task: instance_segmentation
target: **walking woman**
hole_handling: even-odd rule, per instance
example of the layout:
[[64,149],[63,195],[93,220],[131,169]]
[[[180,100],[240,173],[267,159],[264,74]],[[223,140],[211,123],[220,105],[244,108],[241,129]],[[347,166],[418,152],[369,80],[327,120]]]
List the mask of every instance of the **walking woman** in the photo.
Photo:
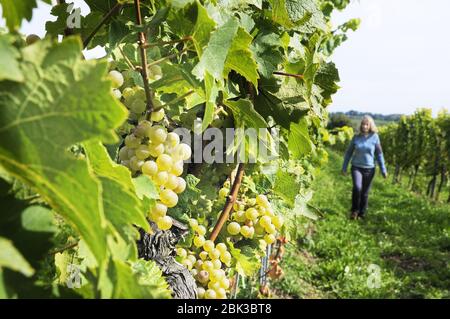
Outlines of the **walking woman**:
[[385,166],[383,154],[377,128],[372,117],[368,116],[364,116],[360,125],[360,132],[354,136],[345,154],[342,170],[343,175],[347,175],[347,168],[351,158],[351,172],[353,183],[352,200],[351,219],[364,218],[368,207],[368,197],[373,178],[375,174],[375,158],[379,165],[384,179],[388,177],[387,171]]

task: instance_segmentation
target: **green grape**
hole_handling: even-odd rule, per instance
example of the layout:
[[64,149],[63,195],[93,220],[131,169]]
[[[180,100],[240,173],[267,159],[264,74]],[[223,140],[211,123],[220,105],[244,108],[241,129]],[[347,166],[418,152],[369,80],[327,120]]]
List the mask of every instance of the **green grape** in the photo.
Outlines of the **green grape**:
[[184,259],[182,262],[183,265],[190,270],[194,267],[193,266],[192,261],[188,259]]
[[224,289],[221,287],[215,290],[216,294],[216,298],[219,299],[226,299],[226,293],[225,289]]
[[178,185],[177,186],[174,190],[175,193],[179,194],[183,192],[186,188],[186,182],[183,178],[179,177],[177,177],[177,181]]
[[205,295],[205,291],[207,291],[202,287],[197,287],[197,295],[199,299],[203,299]]
[[209,256],[211,260],[214,260],[219,259],[221,254],[219,250],[217,249],[213,249],[209,251]]
[[26,37],[26,44],[29,45],[30,45],[36,42],[41,40],[41,39],[38,35],[34,34],[31,34]]
[[128,87],[126,88],[122,91],[122,96],[123,96],[125,100],[129,100],[135,93],[135,91],[131,88]]
[[112,82],[112,87],[114,88],[118,88],[123,85],[124,81],[123,75],[119,72],[115,70],[113,70],[109,72],[108,77]]
[[152,214],[157,217],[162,217],[166,216],[167,210],[167,206],[161,203],[156,203],[152,210]]
[[148,75],[150,79],[157,80],[161,78],[162,76],[162,70],[160,66],[158,65],[152,65],[148,67]]
[[219,191],[219,198],[224,199],[227,197],[230,191],[228,188],[221,188]]
[[221,288],[226,289],[224,290],[229,289],[230,285],[230,282],[228,278],[223,278],[220,282],[220,284]]
[[209,252],[215,248],[214,242],[210,240],[207,240],[203,246],[204,250],[208,252]]
[[179,138],[178,134],[177,134],[173,132],[169,132],[167,136],[166,142],[168,146],[173,147],[177,146],[180,142],[180,138]]
[[209,272],[213,270],[214,269],[214,265],[212,261],[207,260],[203,262],[202,269],[207,271]]
[[185,249],[178,247],[180,248],[176,248],[176,251],[177,255],[183,259],[185,259],[187,257],[187,253]]
[[221,253],[228,251],[227,250],[227,246],[223,243],[218,243],[216,246],[216,250],[217,248],[220,252]]
[[141,160],[143,160],[147,159],[150,155],[150,153],[147,146],[145,145],[141,145],[139,146],[138,146],[135,152],[136,157]]
[[275,242],[276,240],[275,236],[272,234],[266,234],[264,237],[264,239],[267,244],[271,244]]
[[190,227],[194,229],[195,230],[198,226],[198,221],[195,219],[191,218],[189,221],[189,223]]
[[159,144],[150,144],[148,145],[148,149],[150,153],[151,156],[156,158],[161,155],[163,154],[165,149],[163,144],[161,143]]
[[247,238],[251,238],[252,236],[252,227],[250,227],[245,225],[241,227],[241,231],[240,232],[243,236]]
[[205,238],[202,236],[195,236],[193,241],[195,246],[197,247],[201,247],[203,246],[205,242]]
[[164,189],[160,194],[160,198],[162,203],[166,205],[170,208],[176,206],[176,205],[178,202],[178,197],[176,193],[169,189]]
[[130,158],[130,159],[135,156],[135,149],[131,148],[129,148],[128,151],[128,158]]
[[283,226],[284,222],[284,220],[282,216],[273,216],[271,222],[272,220],[273,225],[278,229],[279,229]]
[[257,235],[264,235],[266,232],[264,228],[260,223],[256,223],[254,226],[256,236]]
[[162,154],[157,158],[156,162],[158,166],[158,169],[162,171],[168,171],[171,169],[173,162],[172,158],[168,155],[166,154]]
[[142,165],[141,170],[143,174],[150,176],[152,176],[156,174],[158,170],[157,164],[154,161],[150,160],[151,161],[147,161]]
[[273,209],[270,207],[269,207],[265,209],[265,213],[264,214],[268,216],[275,216]]
[[199,225],[197,229],[197,233],[202,236],[204,236],[206,233],[206,229],[203,225]]
[[136,99],[131,104],[129,108],[134,113],[142,113],[145,111],[146,107],[145,101]]
[[228,233],[232,235],[236,235],[240,233],[241,229],[240,225],[236,222],[231,222],[227,227],[227,229]]
[[112,91],[111,91],[114,97],[118,99],[120,99],[122,95],[121,91],[117,89],[112,89]]
[[169,173],[168,176],[168,180],[166,184],[165,185],[166,188],[169,189],[173,190],[177,193],[179,193],[174,190],[178,187],[179,180],[178,182],[178,177],[177,177],[174,175]]
[[219,269],[215,269],[211,272],[210,276],[212,281],[216,282],[220,282],[221,280],[225,278],[225,272],[223,270]]
[[148,136],[153,144],[157,144],[164,143],[167,137],[167,133],[165,129],[161,126],[153,126],[149,132]]
[[130,159],[130,168],[134,171],[139,171],[144,163],[144,161],[140,160],[136,157],[135,156]]
[[192,263],[192,265],[194,265],[196,261],[196,259],[194,255],[191,254],[187,256],[187,260],[188,258]]
[[192,153],[192,151],[190,147],[186,144],[182,143],[183,144],[179,144],[173,148],[173,156],[175,160],[187,160],[191,157]]
[[231,259],[232,257],[230,252],[226,251],[222,253],[221,252],[220,260],[224,263],[228,265],[231,261]]
[[195,262],[194,266],[196,269],[200,271],[201,269],[202,271],[203,260],[199,259]]
[[147,136],[148,131],[150,130],[152,126],[150,122],[145,120],[141,121],[140,121],[138,125],[134,131],[134,134],[139,137],[142,138],[146,136]]
[[256,203],[261,206],[265,207],[269,207],[270,205],[268,200],[266,196],[262,194],[261,194],[256,197]]
[[171,228],[173,222],[171,217],[166,215],[166,216],[159,218],[156,223],[159,229],[164,230],[162,231],[167,230]]
[[262,227],[266,227],[272,222],[270,217],[268,216],[262,216],[259,221],[259,223]]
[[153,181],[154,181],[156,185],[160,186],[164,186],[167,182],[168,178],[168,173],[164,171],[160,171],[162,172],[158,172],[154,177]]
[[165,114],[165,113],[164,109],[160,109],[160,110],[152,112],[151,115],[151,120],[155,122],[159,122],[160,121],[164,118]]
[[171,169],[171,173],[175,175],[176,176],[178,176],[182,175],[184,166],[184,164],[182,160],[181,160],[173,163],[173,165]]
[[197,269],[194,268],[194,265],[193,268],[191,271],[191,273],[193,277],[197,276],[198,272]]
[[246,210],[245,215],[248,218],[246,219],[252,220],[256,220],[258,217],[259,216],[259,212],[254,208],[250,208]]
[[127,146],[122,147],[119,151],[119,159],[122,160],[127,160],[129,159],[128,154],[128,150],[129,150]]
[[220,269],[222,266],[222,264],[220,260],[219,259],[215,259],[213,260],[212,261],[214,270],[215,269]]
[[132,134],[128,135],[127,135],[125,139],[125,145],[129,148],[136,148],[140,145],[141,141],[141,140],[134,135]]
[[199,256],[202,260],[206,260],[208,257],[208,252],[204,251],[200,252]]
[[275,234],[276,232],[276,227],[271,223],[272,224],[268,224],[265,228],[266,232],[270,234]]
[[122,165],[130,169],[131,169],[130,165],[130,161],[128,160],[123,160],[119,163]]
[[204,294],[205,299],[216,299],[217,295],[215,291],[212,289],[208,289],[207,291],[206,289],[205,296]]
[[236,221],[241,223],[245,222],[247,218],[245,212],[243,211],[237,211],[235,215],[235,219]]

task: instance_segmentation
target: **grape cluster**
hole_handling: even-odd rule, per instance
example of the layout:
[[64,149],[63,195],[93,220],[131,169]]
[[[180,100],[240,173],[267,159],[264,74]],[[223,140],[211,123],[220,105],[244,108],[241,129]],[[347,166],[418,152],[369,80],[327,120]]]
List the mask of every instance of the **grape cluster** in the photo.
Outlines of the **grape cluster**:
[[269,201],[265,195],[260,194],[254,198],[245,198],[244,201],[237,201],[233,206],[233,212],[231,215],[231,220],[227,225],[227,233],[234,237],[255,238],[262,239],[266,244],[270,244],[274,243],[276,239],[275,235],[281,228],[284,222],[283,217],[275,214],[273,209]]
[[230,286],[230,282],[224,269],[222,269],[223,265],[230,266],[232,257],[227,247],[224,243],[218,243],[216,246],[213,241],[204,239],[203,234],[204,226],[198,225],[197,221],[193,219],[190,222],[191,227],[195,230],[196,236],[194,239],[194,244],[197,248],[197,259],[192,251],[188,252],[182,248],[177,248],[177,252],[182,264],[188,268],[196,280],[198,287],[198,297],[208,299],[226,299]]
[[[129,109],[130,113],[130,119],[134,120],[138,120],[141,114],[145,112],[146,108],[146,97],[144,88],[139,86],[129,87],[124,88],[121,92],[120,87],[124,86],[124,77],[119,71],[113,70],[109,72],[108,77],[112,83],[112,92],[115,97],[119,99],[123,98],[123,102],[125,106]],[[165,112],[163,108],[161,108],[161,103],[158,99],[154,98],[152,100],[153,107],[158,110],[152,112],[150,118],[154,122],[159,122],[163,120],[165,116]],[[151,69],[156,69],[155,72],[159,71],[159,78],[161,74],[161,70],[159,66],[154,65]]]
[[126,136],[125,141],[125,145],[119,151],[119,155],[120,163],[130,169],[133,174],[140,173],[147,175],[158,186],[159,194],[159,199],[156,204],[152,209],[149,215],[150,220],[154,221],[161,230],[166,230],[171,228],[172,224],[172,220],[167,214],[167,209],[175,206],[178,202],[178,194],[182,193],[186,187],[186,181],[180,176],[183,172],[183,161],[191,158],[191,148],[186,144],[182,144],[178,135],[173,132],[168,133],[165,127],[158,125],[152,125],[150,121],[142,120],[136,127],[133,133]]

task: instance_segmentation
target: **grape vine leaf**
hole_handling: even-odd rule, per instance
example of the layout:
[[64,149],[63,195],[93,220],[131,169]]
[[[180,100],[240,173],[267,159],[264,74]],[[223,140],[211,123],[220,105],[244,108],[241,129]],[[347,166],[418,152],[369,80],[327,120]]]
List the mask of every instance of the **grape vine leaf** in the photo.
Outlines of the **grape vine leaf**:
[[259,77],[257,64],[250,49],[251,44],[253,39],[251,35],[243,28],[239,27],[236,37],[233,41],[225,62],[224,77],[226,78],[230,71],[233,70],[237,72],[243,76],[254,85],[257,91],[258,85],[258,79]]
[[280,169],[276,172],[275,184],[273,189],[274,193],[284,199],[289,206],[294,207],[294,199],[298,194],[300,190],[300,184],[296,180],[295,176],[284,171]]
[[3,267],[12,269],[12,270],[20,272],[26,276],[30,276],[33,275],[34,271],[33,269],[20,253],[14,246],[11,241],[4,238],[0,236],[0,269]]
[[17,60],[20,55],[19,51],[11,45],[9,40],[7,36],[0,36],[0,81],[5,80],[9,80],[19,82],[21,82],[25,79],[19,67],[19,64]]
[[[125,167],[114,163],[109,156],[104,146],[99,141],[90,141],[83,144],[90,165],[102,185],[102,191],[103,207],[105,214],[107,220],[111,222],[118,231],[126,238],[125,227],[129,227],[133,224],[141,227],[148,232],[151,230],[145,217],[146,213],[143,201],[138,198],[135,186],[133,183],[129,170]],[[150,185],[146,183],[148,191],[145,195],[153,196],[157,192],[149,179]],[[149,193],[151,190],[151,186],[153,186],[153,193]]]
[[289,150],[295,158],[299,158],[302,156],[307,154],[312,151],[312,144],[311,139],[308,132],[308,125],[305,118],[302,118],[299,123],[291,122],[288,142],[288,146]]
[[100,184],[88,168],[86,161],[75,159],[66,149],[72,145],[87,140],[95,138],[114,143],[116,138],[113,130],[126,119],[127,111],[111,94],[111,83],[105,78],[107,67],[106,61],[84,61],[81,57],[81,41],[73,36],[56,45],[44,40],[22,49],[23,62],[21,68],[25,77],[24,84],[5,81],[0,82],[0,104],[2,111],[0,118],[0,164],[12,175],[36,189],[55,211],[65,217],[70,224],[75,227],[86,241],[99,262],[104,260],[106,253],[105,218],[100,202]]
[[237,33],[239,24],[238,20],[233,17],[228,20],[224,25],[212,32],[210,39],[200,58],[199,63],[193,68],[192,72],[198,79],[203,80],[207,71],[215,79],[221,80],[222,78],[226,59],[230,48]]
[[262,116],[255,110],[252,103],[247,99],[240,99],[236,101],[227,100],[223,103],[230,108],[233,114],[235,121],[237,127],[254,128],[256,129],[261,128],[265,128],[268,126],[266,122]]

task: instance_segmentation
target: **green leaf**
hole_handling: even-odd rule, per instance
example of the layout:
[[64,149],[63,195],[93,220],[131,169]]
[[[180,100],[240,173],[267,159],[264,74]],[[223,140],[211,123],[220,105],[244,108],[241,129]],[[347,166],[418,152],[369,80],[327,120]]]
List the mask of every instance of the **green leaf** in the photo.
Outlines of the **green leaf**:
[[298,123],[291,122],[288,144],[289,151],[291,152],[294,157],[299,158],[311,152],[312,150],[312,144],[311,139],[308,132],[308,127],[305,117]]
[[[113,162],[109,156],[104,146],[99,141],[84,142],[84,147],[89,163],[102,185],[102,191],[103,207],[105,214],[107,220],[112,222],[115,228],[123,234],[124,228],[130,227],[134,224],[143,228],[147,231],[151,231],[145,217],[146,213],[140,199],[142,189],[136,190],[129,171],[126,167]],[[150,180],[146,194],[151,196],[150,187],[152,187],[153,192],[156,193],[153,184]]]
[[252,103],[247,99],[240,99],[236,101],[229,101],[231,100],[223,101],[225,105],[230,108],[233,113],[236,125],[236,127],[240,127],[253,128],[257,129],[260,128],[265,128],[268,126],[266,122],[262,116],[257,112],[255,110]]
[[260,262],[258,258],[255,254],[253,249],[249,249],[245,247],[240,248],[235,248],[231,242],[228,242],[229,247],[229,251],[233,258],[234,266],[237,272],[242,276],[251,276],[255,274],[258,270],[260,266]]
[[11,44],[7,36],[2,35],[0,38],[0,81],[9,80],[18,82],[22,82],[24,79],[23,75],[19,67],[18,59],[20,55],[19,51],[14,47]]
[[335,83],[340,81],[339,74],[337,69],[334,63],[325,63],[320,66],[315,77],[315,82],[322,90],[321,95],[326,99],[332,98],[331,95],[335,94],[340,87]]
[[279,169],[276,175],[274,188],[273,190],[275,194],[284,199],[289,206],[294,207],[294,199],[298,194],[300,190],[300,184],[296,180],[295,176],[284,171]]
[[28,277],[32,276],[34,272],[33,268],[32,268],[10,241],[0,236],[0,269],[3,267],[12,269],[12,270],[20,272],[24,275]]
[[239,23],[237,19],[233,17],[228,20],[224,25],[220,27],[212,33],[208,44],[202,54],[199,63],[193,68],[192,72],[197,78],[203,80],[205,77],[206,72],[213,76],[213,78],[221,80],[222,78],[226,59],[234,38],[237,34]]
[[245,77],[249,81],[254,85],[257,91],[258,85],[258,81],[259,75],[257,69],[257,65],[250,48],[253,39],[251,35],[243,28],[239,27],[237,34],[234,40],[229,51],[225,62],[224,77],[227,77],[228,73],[233,70]]
[[162,274],[157,272],[150,264],[146,267],[139,267],[139,265],[133,270],[129,265],[122,261],[118,260],[114,260],[111,266],[111,277],[112,275],[114,285],[113,298],[137,299],[160,298],[170,298],[170,291],[167,289],[163,289],[164,285],[163,281]]
[[127,113],[123,105],[116,101],[111,94],[110,81],[106,80],[107,63],[103,61],[84,61],[81,56],[81,44],[78,38],[69,38],[58,44],[53,44],[49,41],[40,41],[23,49],[23,63],[21,67],[25,78],[24,84],[0,81],[0,106],[2,110],[0,118],[0,164],[11,174],[35,189],[51,206],[57,212],[67,219],[71,225],[75,227],[86,241],[99,262],[105,259],[106,251],[105,218],[100,203],[100,185],[88,168],[86,161],[75,159],[66,149],[72,145],[90,139],[102,139],[109,142],[115,142],[116,138],[113,130],[125,120]]
[[204,81],[205,85],[205,95],[206,93],[205,101],[206,99],[205,111],[202,123],[202,131],[204,131],[212,122],[214,118],[214,114],[216,99],[218,95],[218,90],[214,78],[208,73],[206,73]]
[[280,51],[280,47],[282,46],[281,40],[279,35],[275,33],[260,32],[253,42],[251,48],[258,66],[258,70],[264,78],[269,78],[273,76],[273,72],[277,70],[279,65],[283,60],[283,56]]
[[166,281],[162,275],[162,271],[159,268],[154,261],[148,261],[140,259],[132,264],[132,269],[134,273],[137,277],[140,285],[152,286],[153,290],[152,292],[155,298],[162,298],[167,299],[171,297],[171,293],[168,285]]

